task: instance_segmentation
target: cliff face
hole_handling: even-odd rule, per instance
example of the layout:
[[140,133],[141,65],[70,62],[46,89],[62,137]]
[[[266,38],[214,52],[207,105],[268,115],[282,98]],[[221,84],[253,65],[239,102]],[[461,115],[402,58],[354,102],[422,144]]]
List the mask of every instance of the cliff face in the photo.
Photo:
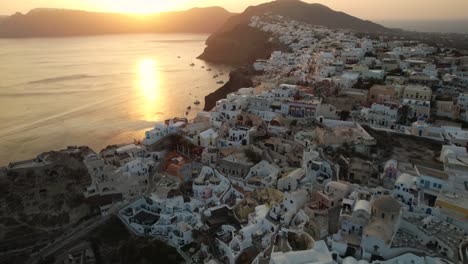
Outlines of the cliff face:
[[260,58],[267,58],[275,50],[285,50],[279,43],[269,42],[271,34],[248,27],[251,17],[256,16],[261,16],[267,13],[279,15],[294,20],[310,24],[325,26],[332,28],[339,28],[350,29],[365,32],[382,32],[390,30],[383,26],[348,15],[342,12],[338,12],[319,4],[310,4],[297,0],[279,0],[255,6],[248,7],[243,13],[230,17],[222,27],[208,38],[206,42],[207,46],[203,53],[198,58],[214,62],[220,62],[235,65],[240,65],[249,64]]
[[17,13],[0,20],[0,37],[34,37],[67,36],[110,34],[141,33],[212,33],[219,29],[233,14],[220,7],[209,7],[205,8],[194,8],[186,11],[172,12],[166,12],[141,16],[137,16],[126,14],[89,12],[73,10],[49,9],[35,9],[26,14]]
[[271,34],[254,28],[252,28],[245,24],[239,24],[230,31],[228,32],[221,32],[214,37],[210,37],[207,41],[207,46],[202,54],[197,58],[212,62],[241,66],[240,65],[252,64],[258,59],[267,59],[274,50],[285,50],[287,49],[277,42],[268,40],[272,37]]
[[[251,65],[256,59],[265,59],[269,57],[273,51],[278,50],[287,51],[288,48],[273,39],[271,34],[248,26],[252,16],[261,16],[267,13],[279,15],[294,20],[310,24],[326,26],[332,28],[342,28],[356,30],[364,32],[373,32],[388,31],[389,29],[369,21],[365,21],[341,12],[335,11],[325,6],[318,4],[310,4],[297,0],[278,0],[256,6],[250,6],[243,13],[230,17],[223,26],[209,37],[206,42],[207,46],[204,51],[198,58],[211,62],[229,64],[239,66]],[[231,73],[229,82],[225,85],[213,93],[205,97],[205,111],[208,111],[214,107],[217,100],[224,98],[229,93],[237,91],[239,88],[252,86],[249,73],[244,70],[239,70]]]
[[246,68],[241,68],[230,72],[229,81],[223,86],[218,89],[214,92],[206,96],[205,97],[205,102],[204,111],[209,111],[215,106],[217,101],[225,98],[227,94],[238,91],[240,88],[251,87],[254,85],[250,77],[250,73]]

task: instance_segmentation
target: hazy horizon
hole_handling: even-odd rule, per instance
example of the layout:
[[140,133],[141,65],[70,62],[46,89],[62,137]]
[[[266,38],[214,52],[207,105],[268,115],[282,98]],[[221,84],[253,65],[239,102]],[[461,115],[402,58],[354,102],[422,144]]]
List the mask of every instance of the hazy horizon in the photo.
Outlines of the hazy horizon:
[[457,19],[435,20],[429,20],[425,19],[415,20],[407,20],[404,19],[400,20],[375,20],[374,22],[382,25],[389,28],[399,28],[405,30],[411,31],[428,32],[456,33],[468,34],[468,19]]
[[[362,19],[376,21],[429,20],[433,21],[448,20],[468,20],[468,17],[465,11],[468,10],[468,1],[464,0],[449,0],[442,2],[435,0],[413,0],[409,2],[404,0],[395,0],[391,1],[383,0],[354,0],[350,1],[332,0],[307,0],[304,2],[313,3],[319,3],[327,6],[335,10],[344,12]],[[0,15],[11,15],[17,12],[26,13],[33,9],[40,8],[48,8],[71,9],[82,10],[96,12],[127,13],[155,13],[169,11],[178,11],[185,10],[196,7],[220,6],[231,12],[239,13],[245,10],[249,5],[256,5],[271,1],[265,0],[252,0],[246,1],[224,0],[201,0],[197,1],[189,0],[175,0],[171,1],[153,0],[85,0],[73,2],[65,0],[22,0],[24,1],[9,2],[1,5],[2,9]]]

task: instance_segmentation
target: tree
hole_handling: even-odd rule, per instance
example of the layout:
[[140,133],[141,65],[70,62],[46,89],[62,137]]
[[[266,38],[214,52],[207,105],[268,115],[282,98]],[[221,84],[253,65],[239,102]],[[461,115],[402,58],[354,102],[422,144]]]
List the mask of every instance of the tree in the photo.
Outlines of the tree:
[[252,149],[245,149],[244,152],[246,156],[249,160],[250,161],[256,164],[257,163],[259,163],[262,159],[261,155],[256,152]]
[[350,117],[350,112],[346,110],[342,110],[339,115],[340,115],[340,120],[345,121]]
[[408,115],[410,110],[410,106],[408,105],[404,105],[400,107],[397,112],[398,118],[396,124],[406,125],[408,121]]
[[364,56],[367,57],[377,57],[373,52],[367,51]]
[[396,68],[396,69],[389,71],[389,75],[391,75],[396,76],[394,75],[401,76],[403,74],[403,70],[400,68]]

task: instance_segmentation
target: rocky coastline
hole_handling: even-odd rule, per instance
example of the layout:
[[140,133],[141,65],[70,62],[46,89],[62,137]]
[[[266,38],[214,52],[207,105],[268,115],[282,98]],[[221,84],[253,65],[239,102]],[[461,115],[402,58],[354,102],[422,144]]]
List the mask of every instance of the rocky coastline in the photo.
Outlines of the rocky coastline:
[[204,111],[210,111],[216,105],[216,101],[225,98],[229,93],[236,92],[239,88],[250,87],[253,85],[251,77],[256,74],[251,69],[251,65],[258,59],[268,59],[273,51],[277,50],[286,51],[289,49],[273,38],[271,34],[251,27],[245,24],[241,24],[236,26],[233,30],[214,34],[207,39],[207,46],[203,53],[198,58],[206,61],[231,65],[236,66],[235,70],[230,72],[229,81],[224,85],[212,93],[205,97],[205,104]]
[[248,69],[244,67],[245,68],[239,68],[234,70],[230,72],[229,81],[215,91],[205,96],[205,102],[204,111],[209,111],[215,106],[217,101],[222,99],[226,97],[226,95],[230,93],[235,92],[241,88],[246,87],[253,87],[253,82],[251,79],[252,73]]

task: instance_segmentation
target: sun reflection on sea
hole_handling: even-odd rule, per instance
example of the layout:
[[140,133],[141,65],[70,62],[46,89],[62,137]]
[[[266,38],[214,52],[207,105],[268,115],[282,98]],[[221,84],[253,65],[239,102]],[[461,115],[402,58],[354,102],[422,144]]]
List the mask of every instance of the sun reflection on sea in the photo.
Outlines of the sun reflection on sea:
[[160,93],[161,78],[160,77],[157,66],[156,61],[152,59],[144,59],[138,62],[138,86],[140,95],[142,99],[138,106],[140,110],[140,113],[145,121],[154,121],[156,118],[158,105],[160,104],[162,99]]

